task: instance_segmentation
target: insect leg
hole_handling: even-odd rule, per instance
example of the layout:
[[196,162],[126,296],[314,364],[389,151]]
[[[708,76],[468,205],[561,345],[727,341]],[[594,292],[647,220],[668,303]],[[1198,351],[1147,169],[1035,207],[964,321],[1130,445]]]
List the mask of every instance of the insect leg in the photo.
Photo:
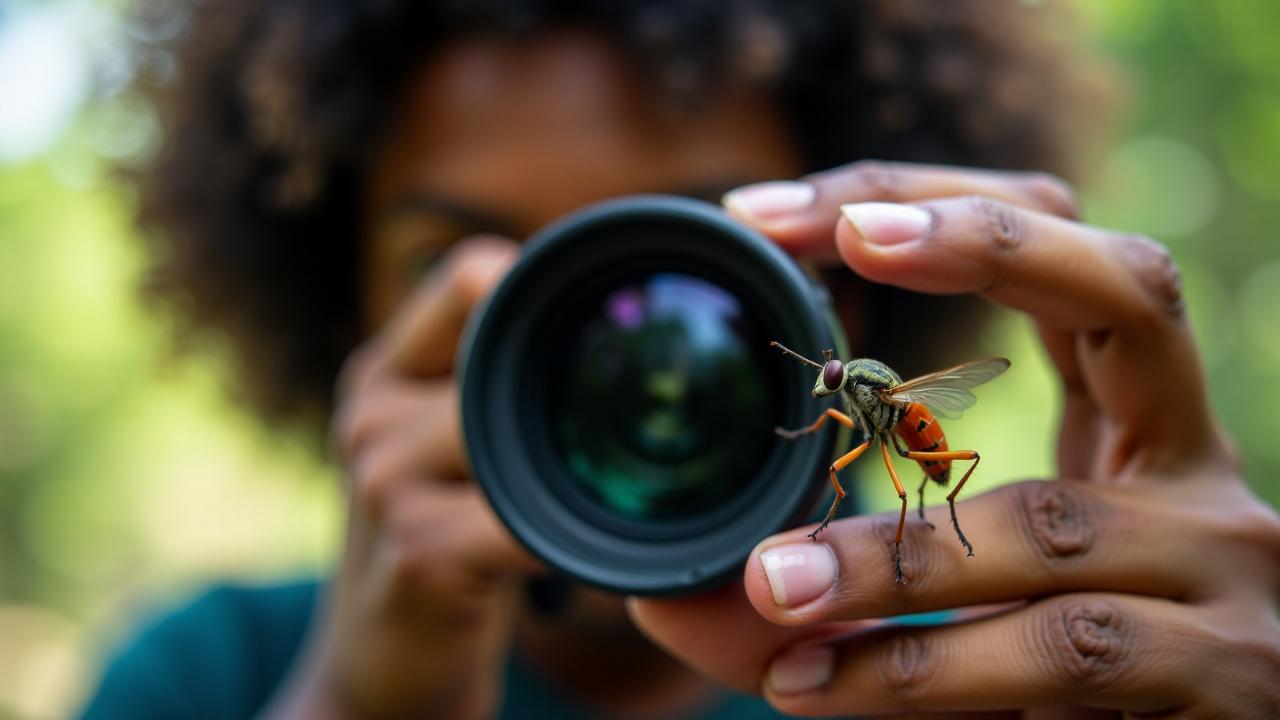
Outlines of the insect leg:
[[906,492],[893,466],[887,445],[882,438],[880,444],[884,461],[901,502],[901,509],[895,538],[894,557],[894,565],[896,582],[900,584],[905,582],[901,566],[901,545],[908,502]]
[[936,529],[933,524],[925,519],[924,508],[925,507],[924,496],[925,489],[929,481],[929,476],[925,475],[922,479],[921,483],[918,489],[919,502],[918,503],[918,513],[919,517],[931,530]]
[[[919,511],[920,517],[931,530],[936,529],[930,521],[924,519],[924,486],[930,483],[928,475],[924,475],[920,480],[920,488],[917,492],[920,494],[920,503],[915,509]],[[893,442],[893,450],[903,457],[908,456],[908,450],[897,443],[897,435],[891,433],[889,437]]]
[[948,494],[947,498],[949,505],[953,526],[961,542],[966,548],[968,556],[973,557],[973,547],[964,535],[959,526],[955,509],[955,499],[978,464],[980,457],[976,451],[968,450],[959,450],[955,451],[939,451],[935,452],[919,451],[912,451],[907,453],[907,457],[913,460],[921,461],[926,460],[972,460],[973,462],[954,489]]
[[780,436],[786,439],[794,439],[803,435],[810,434],[821,428],[828,418],[832,418],[851,429],[854,428],[853,420],[847,415],[832,408],[829,408],[821,415],[817,419],[813,424],[805,428],[794,430],[789,430],[779,427],[775,427],[775,433]]
[[864,452],[870,444],[870,440],[867,440],[836,460],[829,468],[829,478],[836,492],[835,498],[819,528],[809,534],[810,538],[816,541],[817,536],[832,520],[841,502],[847,493],[837,479],[837,473],[842,470]]
[[[931,530],[936,528],[932,523],[925,520],[924,507],[924,491],[930,477],[926,474],[922,479],[921,483],[918,489],[919,502],[918,505],[918,512],[919,518],[927,524]],[[895,449],[898,454],[903,457],[908,457],[909,451],[905,449],[900,445],[898,436],[895,434],[890,434]]]
[[904,458],[908,456],[908,451],[901,446],[898,436],[895,434],[891,434],[890,437],[896,452]]

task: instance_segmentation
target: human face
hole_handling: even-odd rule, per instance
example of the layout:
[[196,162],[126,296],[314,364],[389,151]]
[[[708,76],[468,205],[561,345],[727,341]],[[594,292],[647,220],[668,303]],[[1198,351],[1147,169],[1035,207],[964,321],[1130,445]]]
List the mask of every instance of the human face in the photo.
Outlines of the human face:
[[366,184],[364,256],[365,326],[375,331],[393,312],[422,273],[447,247],[468,235],[494,233],[520,239],[559,216],[598,200],[631,193],[668,192],[717,199],[723,191],[754,180],[793,177],[801,172],[799,155],[779,110],[761,91],[727,87],[701,100],[695,110],[661,113],[628,62],[601,38],[567,29],[522,42],[479,36],[463,38],[435,52],[409,80],[388,131],[379,146]]

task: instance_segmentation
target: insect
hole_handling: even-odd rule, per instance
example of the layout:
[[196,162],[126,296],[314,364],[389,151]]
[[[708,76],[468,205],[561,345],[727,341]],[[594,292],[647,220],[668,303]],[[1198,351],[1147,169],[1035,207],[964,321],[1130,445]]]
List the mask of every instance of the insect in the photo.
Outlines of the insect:
[[863,442],[831,463],[828,476],[837,493],[821,525],[809,535],[813,540],[829,525],[846,493],[836,474],[855,460],[878,438],[886,466],[902,504],[894,545],[894,566],[897,583],[904,583],[901,562],[901,545],[907,510],[907,494],[891,461],[888,448],[890,441],[899,455],[918,462],[925,475],[919,487],[919,516],[924,519],[924,490],[930,479],[945,488],[949,484],[952,460],[974,461],[947,496],[952,526],[970,558],[974,548],[961,530],[956,516],[955,499],[981,459],[975,450],[950,450],[935,414],[954,419],[977,401],[970,389],[995,378],[1010,366],[1010,360],[994,357],[970,362],[903,382],[898,374],[879,361],[862,357],[846,363],[832,357],[832,349],[824,352],[825,364],[819,364],[774,341],[770,344],[820,371],[811,396],[820,397],[841,393],[847,412],[828,409],[810,426],[796,430],[774,428],[777,434],[789,440],[818,431],[829,418],[862,432]]

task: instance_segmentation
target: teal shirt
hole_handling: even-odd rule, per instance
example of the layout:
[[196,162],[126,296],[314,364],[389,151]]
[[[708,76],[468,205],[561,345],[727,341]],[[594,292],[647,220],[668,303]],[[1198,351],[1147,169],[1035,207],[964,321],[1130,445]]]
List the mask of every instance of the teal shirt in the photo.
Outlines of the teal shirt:
[[[280,686],[298,654],[318,598],[320,585],[314,581],[264,587],[222,586],[206,592],[186,606],[154,622],[123,649],[108,666],[100,685],[81,715],[86,720],[143,720],[166,718],[209,720],[250,718],[262,710]],[[533,671],[514,658],[507,666],[505,695],[500,717],[504,719],[543,718],[582,720],[598,717],[550,689]],[[783,718],[760,699],[726,691],[720,702],[695,717],[701,720]]]

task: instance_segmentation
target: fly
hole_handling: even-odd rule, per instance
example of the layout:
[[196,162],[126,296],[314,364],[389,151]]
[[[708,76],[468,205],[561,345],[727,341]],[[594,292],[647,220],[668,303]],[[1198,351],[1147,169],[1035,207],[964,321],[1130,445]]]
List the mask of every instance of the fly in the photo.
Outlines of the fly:
[[770,344],[820,371],[811,395],[816,398],[840,393],[847,412],[829,408],[809,426],[798,430],[775,429],[778,435],[790,440],[816,431],[830,418],[863,433],[863,442],[834,461],[829,468],[829,479],[837,493],[821,525],[809,535],[813,539],[827,527],[847,493],[837,478],[837,473],[854,461],[878,438],[886,466],[902,504],[894,544],[894,565],[897,583],[905,582],[901,566],[901,545],[907,509],[907,494],[891,461],[888,448],[890,442],[900,456],[916,461],[924,472],[919,491],[919,515],[923,518],[924,489],[930,480],[943,487],[949,486],[952,460],[974,461],[947,496],[952,524],[969,557],[973,556],[973,547],[961,530],[956,516],[955,499],[981,459],[973,450],[949,450],[937,416],[955,418],[977,401],[970,389],[995,378],[1010,366],[1010,360],[995,357],[973,361],[903,382],[898,374],[879,361],[861,357],[847,363],[832,358],[832,349],[824,352],[825,364],[819,364],[774,341]]

